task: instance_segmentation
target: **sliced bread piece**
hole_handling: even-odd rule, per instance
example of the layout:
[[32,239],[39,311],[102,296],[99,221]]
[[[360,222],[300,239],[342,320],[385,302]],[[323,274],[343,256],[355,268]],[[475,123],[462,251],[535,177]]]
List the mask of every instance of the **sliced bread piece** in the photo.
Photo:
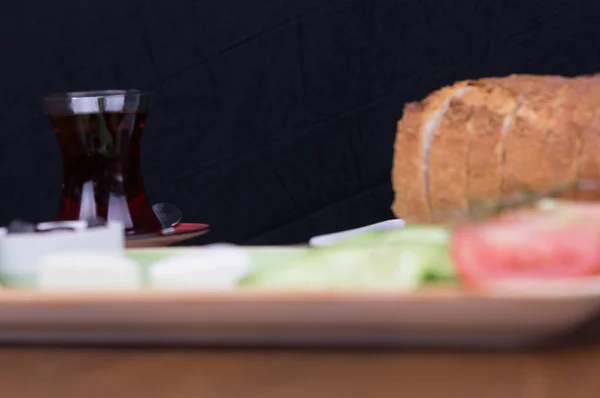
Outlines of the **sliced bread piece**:
[[[567,90],[563,97],[560,111],[551,122],[550,129],[546,139],[546,145],[544,153],[545,158],[541,167],[545,170],[549,187],[556,186],[560,187],[578,180],[581,155],[583,148],[583,131],[589,124],[593,116],[593,99],[596,95],[588,78],[579,77],[570,80]],[[576,194],[573,189],[564,193],[563,197],[569,199],[576,199]]]
[[543,165],[547,162],[545,151],[550,136],[554,134],[556,120],[560,115],[560,111],[568,85],[568,79],[560,77],[553,77],[539,82],[533,81],[522,85],[523,102],[516,112],[514,119],[504,138],[502,150],[504,162],[502,180],[502,193],[506,195],[525,188],[537,190],[544,190],[549,188],[550,179]]
[[469,145],[467,157],[467,170],[468,174],[467,193],[469,204],[469,212],[473,214],[474,208],[482,200],[496,198],[501,196],[503,161],[503,140],[512,125],[515,115],[521,104],[521,98],[519,93],[499,86],[492,82],[483,80],[483,88],[469,93],[464,99],[470,103],[474,110],[467,126],[467,130],[469,134]]
[[458,88],[449,98],[444,112],[437,123],[437,127],[430,136],[426,136],[425,141],[428,148],[428,157],[425,153],[425,161],[423,165],[424,179],[432,215],[432,220],[435,221],[462,215],[468,213],[467,188],[468,177],[467,164],[469,140],[467,125],[474,109],[462,99],[480,87],[469,87]]
[[445,87],[433,93],[424,100],[417,103],[410,103],[405,106],[403,117],[398,123],[394,152],[392,175],[392,182],[395,194],[395,200],[391,209],[397,217],[409,222],[432,222],[431,207],[429,202],[428,183],[429,176],[427,172],[429,156],[432,142],[439,125],[453,98],[460,95],[467,90],[467,82],[460,82],[453,86]]
[[392,210],[396,217],[406,220],[429,220],[429,215],[425,199],[422,193],[423,189],[420,176],[421,160],[419,155],[419,132],[421,128],[424,105],[419,102],[413,102],[405,105],[402,119],[398,122],[395,142],[392,175],[392,184],[395,194]]
[[[581,101],[586,104],[581,106],[585,109],[585,113],[589,116],[588,122],[584,124],[580,134],[581,144],[577,165],[576,164],[578,178],[581,180],[600,181],[600,80],[600,75],[588,76],[582,78],[587,86],[586,92],[582,94]],[[593,190],[580,190],[575,194],[577,200],[596,201],[600,200],[600,190],[597,189]]]

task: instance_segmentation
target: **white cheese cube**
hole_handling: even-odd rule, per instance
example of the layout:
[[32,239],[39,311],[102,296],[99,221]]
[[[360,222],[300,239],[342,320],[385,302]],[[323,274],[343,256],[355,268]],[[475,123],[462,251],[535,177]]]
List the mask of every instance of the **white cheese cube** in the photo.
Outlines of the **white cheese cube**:
[[[109,222],[107,226],[87,229],[83,229],[79,227],[80,222],[73,222],[71,226],[76,229],[72,231],[59,231],[40,233],[29,233],[7,234],[5,229],[0,229],[0,277],[7,283],[14,286],[35,284],[36,276],[36,265],[40,257],[56,252],[71,251],[100,252],[123,256],[125,243],[123,224],[116,222]],[[38,224],[43,228],[52,225],[50,223]]]
[[102,290],[106,291],[125,290],[135,290],[142,286],[142,277],[140,267],[136,262],[119,255],[96,252],[84,252],[71,251],[67,252],[57,252],[42,256],[38,259],[37,266],[38,275],[37,282],[39,288],[57,290]]
[[251,260],[249,256],[244,250],[233,245],[212,245],[204,248],[194,249],[183,254],[170,257],[153,264],[149,270],[149,282],[151,287],[158,289],[197,290],[226,290],[235,288],[239,279],[247,273],[251,264]]

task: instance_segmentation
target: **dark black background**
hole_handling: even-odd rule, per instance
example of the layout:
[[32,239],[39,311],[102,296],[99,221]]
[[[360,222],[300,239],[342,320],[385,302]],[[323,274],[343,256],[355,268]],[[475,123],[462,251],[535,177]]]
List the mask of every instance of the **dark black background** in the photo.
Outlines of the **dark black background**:
[[314,235],[390,218],[391,189],[389,179],[395,123],[405,102],[422,98],[431,90],[459,79],[522,72],[572,75],[600,71],[600,1],[547,0],[181,0],[23,1],[4,6],[0,16],[0,136],[1,180],[0,223],[17,216],[37,220],[54,218],[60,189],[60,165],[57,145],[40,100],[49,92],[86,89],[133,88],[154,90],[163,96],[151,112],[143,145],[143,167],[148,193],[153,201],[169,201],[183,208],[186,220],[212,223],[213,233],[192,243],[219,241],[270,244],[296,242]]

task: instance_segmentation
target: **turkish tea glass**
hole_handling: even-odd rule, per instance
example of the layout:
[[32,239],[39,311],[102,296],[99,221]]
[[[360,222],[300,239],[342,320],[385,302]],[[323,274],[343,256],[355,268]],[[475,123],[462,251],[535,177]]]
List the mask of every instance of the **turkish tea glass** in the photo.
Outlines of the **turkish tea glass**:
[[59,144],[63,170],[63,177],[60,209],[56,220],[89,220],[101,217],[109,221],[123,222],[128,235],[160,232],[161,227],[148,201],[143,183],[140,165],[141,140],[149,108],[155,95],[136,90],[108,90],[99,91],[58,93],[44,97],[45,107]]

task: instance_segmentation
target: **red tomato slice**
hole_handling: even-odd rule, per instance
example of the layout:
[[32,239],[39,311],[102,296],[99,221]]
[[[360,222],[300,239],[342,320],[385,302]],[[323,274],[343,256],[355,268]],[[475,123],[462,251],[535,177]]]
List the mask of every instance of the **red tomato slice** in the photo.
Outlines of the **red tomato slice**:
[[451,254],[460,276],[465,283],[476,286],[481,286],[494,281],[510,279],[527,279],[572,278],[600,274],[600,205],[587,204],[570,204],[555,211],[532,210],[515,212],[491,221],[478,224],[461,226],[453,231],[451,239]]

